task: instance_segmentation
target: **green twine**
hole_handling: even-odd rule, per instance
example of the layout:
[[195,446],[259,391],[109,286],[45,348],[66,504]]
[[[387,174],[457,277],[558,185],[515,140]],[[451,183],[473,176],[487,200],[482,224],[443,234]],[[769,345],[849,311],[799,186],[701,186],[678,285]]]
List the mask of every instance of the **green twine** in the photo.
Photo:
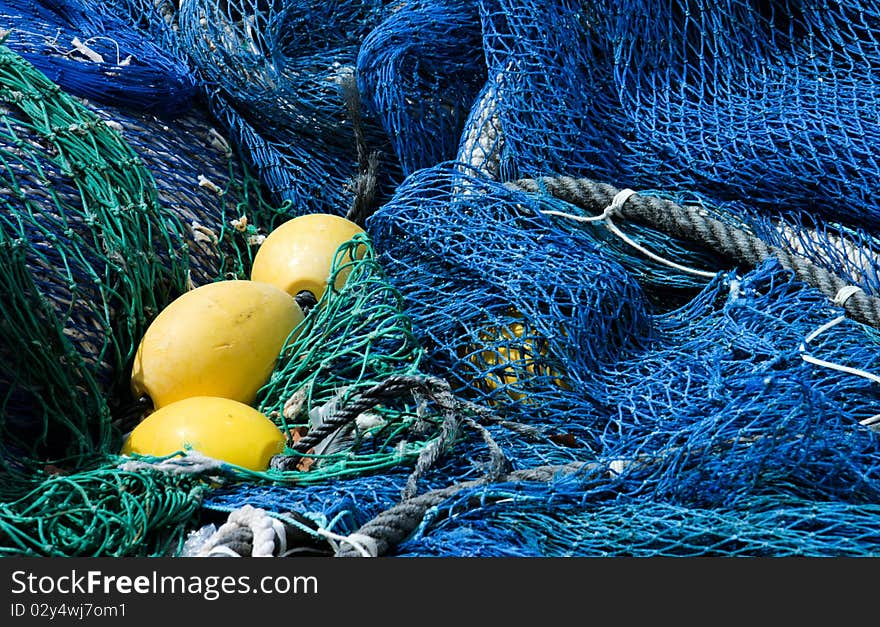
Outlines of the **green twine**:
[[176,475],[145,469],[134,472],[121,471],[114,465],[119,459],[108,457],[103,465],[92,470],[69,474],[51,474],[44,472],[31,476],[27,493],[14,500],[0,503],[0,555],[113,557],[128,556],[148,557],[179,553],[189,529],[194,523],[206,485],[194,476]]
[[112,450],[117,444],[111,425],[110,393],[121,383],[138,341],[151,318],[186,287],[187,261],[182,225],[158,205],[154,180],[130,146],[108,125],[5,46],[0,46],[0,203],[0,331],[6,340],[1,349],[0,389],[3,393],[2,445],[34,457],[90,454]]
[[[309,426],[309,411],[333,401],[343,404],[359,391],[375,385],[393,374],[408,375],[419,374],[424,352],[413,334],[410,318],[404,314],[401,294],[388,282],[368,235],[359,234],[336,250],[324,294],[306,318],[292,333],[293,340],[286,345],[269,380],[258,393],[256,406],[286,431]],[[373,472],[413,460],[439,432],[439,420],[420,416],[414,398],[401,398],[396,402],[373,408],[373,426],[356,431],[333,452],[300,455],[311,463],[303,470],[271,470],[261,473],[239,469],[237,474],[241,480],[291,484],[308,484]],[[335,286],[337,274],[348,271],[348,277],[340,289]],[[420,433],[412,432],[417,425]]]

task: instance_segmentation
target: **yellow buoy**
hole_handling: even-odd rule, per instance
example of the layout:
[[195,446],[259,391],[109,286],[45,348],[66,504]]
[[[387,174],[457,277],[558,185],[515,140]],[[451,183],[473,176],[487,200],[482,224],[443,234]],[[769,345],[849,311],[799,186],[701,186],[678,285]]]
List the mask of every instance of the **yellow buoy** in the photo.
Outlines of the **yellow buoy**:
[[224,397],[248,404],[253,402],[259,389],[269,378],[285,342],[293,330],[305,318],[302,310],[290,295],[269,284],[244,280],[230,280],[206,284],[183,294],[162,310],[149,326],[138,348],[132,368],[131,387],[136,397],[148,395],[157,409],[181,399],[196,396]]
[[[475,352],[469,359],[480,368],[488,366],[489,370],[478,383],[491,394],[496,390],[500,389],[513,401],[529,402],[525,392],[520,391],[528,380],[538,376],[552,377],[551,381],[560,388],[569,389],[560,372],[554,370],[542,363],[546,353],[546,341],[536,336],[521,322],[512,322],[499,330],[493,327],[481,332],[480,339],[489,345],[500,343],[499,347]],[[490,398],[490,404],[496,404]]]
[[[305,291],[311,292],[316,300],[320,300],[329,281],[335,254],[339,247],[364,230],[352,221],[332,214],[317,213],[299,216],[285,222],[270,232],[257,251],[252,264],[251,279],[272,284],[293,296]],[[343,268],[336,275],[334,285],[338,290],[343,286],[351,268]],[[344,261],[353,261],[349,255]]]
[[264,415],[252,407],[227,398],[200,396],[195,396],[171,403],[149,414],[131,433],[123,445],[121,455],[135,454],[161,456],[170,455],[178,451],[192,450],[227,463],[258,471],[266,470],[272,457],[284,451],[286,440],[280,429]]

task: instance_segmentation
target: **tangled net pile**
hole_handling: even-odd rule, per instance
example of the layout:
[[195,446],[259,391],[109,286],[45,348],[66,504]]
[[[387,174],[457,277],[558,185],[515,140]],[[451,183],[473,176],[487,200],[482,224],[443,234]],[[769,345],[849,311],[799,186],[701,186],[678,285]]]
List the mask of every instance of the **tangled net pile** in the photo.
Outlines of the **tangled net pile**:
[[[876,556],[880,545],[880,299],[880,4],[874,0],[806,1],[344,0],[325,4],[295,0],[0,0],[0,326],[0,555],[551,556]],[[183,291],[211,281],[246,277],[261,239],[286,219],[316,211],[346,216],[367,231],[338,249],[328,287],[279,358],[254,405],[292,436],[266,472],[251,471],[186,452],[162,458],[117,455],[123,436],[144,414],[127,387],[133,353],[150,320]],[[333,276],[344,269],[349,279],[336,290]]]

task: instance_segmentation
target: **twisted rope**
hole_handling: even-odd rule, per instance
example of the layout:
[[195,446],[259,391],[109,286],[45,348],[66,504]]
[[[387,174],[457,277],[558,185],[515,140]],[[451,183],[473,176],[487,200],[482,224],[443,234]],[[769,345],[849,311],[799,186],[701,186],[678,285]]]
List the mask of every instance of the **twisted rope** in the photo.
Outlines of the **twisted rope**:
[[[428,511],[459,492],[493,482],[549,482],[563,475],[581,473],[585,475],[606,473],[613,477],[624,471],[627,462],[616,461],[609,464],[588,462],[574,462],[562,465],[548,465],[509,472],[500,476],[485,476],[479,479],[463,482],[409,498],[377,515],[354,533],[344,536],[319,527],[293,512],[276,518],[261,509],[246,505],[231,512],[226,522],[218,528],[195,553],[195,557],[290,556],[296,553],[332,554],[336,557],[378,557],[386,555],[415,531]],[[297,525],[283,519],[291,516],[295,518]]]
[[[414,468],[403,491],[403,499],[409,498],[416,493],[418,480],[431,468],[459,435],[462,424],[466,424],[479,433],[489,449],[490,457],[490,466],[486,474],[491,477],[498,477],[509,469],[509,462],[500,448],[486,429],[465,412],[473,413],[483,421],[494,422],[521,431],[525,430],[493,415],[486,409],[458,398],[453,394],[450,384],[442,378],[416,375],[391,375],[379,383],[364,390],[341,406],[332,401],[332,412],[324,418],[321,424],[311,429],[290,448],[300,455],[305,454],[339,430],[356,421],[359,416],[386,400],[411,394],[415,400],[428,399],[436,403],[443,417],[438,436],[429,442],[419,455]],[[295,457],[277,456],[272,461],[272,467],[284,469]],[[535,435],[535,431],[528,431],[529,435]]]
[[379,383],[363,391],[325,418],[322,424],[312,429],[291,447],[295,451],[303,454],[340,428],[354,422],[358,416],[386,400],[399,397],[414,390],[423,390],[427,392],[436,387],[442,387],[445,382],[441,380],[428,377],[409,375],[391,375]]
[[245,505],[230,512],[225,523],[219,527],[192,553],[192,557],[284,557],[299,554],[329,554],[323,543],[319,546],[314,537],[322,535],[313,523],[304,517],[292,512],[284,517],[290,520],[283,520],[270,514],[263,509]]
[[[853,288],[846,281],[797,254],[768,244],[749,232],[710,217],[700,208],[683,206],[661,198],[632,193],[616,207],[616,215],[684,239],[700,243],[742,264],[753,267],[770,258],[775,258],[787,269],[792,271],[798,279],[817,289],[833,301],[842,290]],[[509,188],[532,193],[546,193],[593,213],[602,213],[621,191],[613,186],[588,179],[561,176],[517,180],[506,184]],[[842,305],[850,318],[880,329],[880,299],[858,291],[849,296]]]
[[[454,495],[465,490],[483,485],[492,480],[488,477],[464,482],[428,492],[406,500],[384,511],[365,524],[347,539],[339,540],[335,557],[365,557],[364,548],[370,547],[369,556],[374,557],[383,556],[411,535],[420,524],[428,511]],[[575,462],[562,465],[548,465],[514,471],[496,479],[505,482],[548,482],[563,474],[609,472],[616,475],[620,470],[619,466],[598,463]]]

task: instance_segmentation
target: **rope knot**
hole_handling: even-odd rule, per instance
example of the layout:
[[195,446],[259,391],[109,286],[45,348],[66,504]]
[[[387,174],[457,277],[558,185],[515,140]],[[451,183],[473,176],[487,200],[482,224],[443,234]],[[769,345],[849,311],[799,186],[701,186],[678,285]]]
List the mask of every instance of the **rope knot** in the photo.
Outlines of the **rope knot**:
[[625,204],[636,192],[629,188],[627,188],[620,191],[613,197],[611,202],[603,211],[601,215],[602,218],[608,218],[620,212]]
[[864,293],[864,291],[861,287],[852,285],[842,287],[838,290],[833,299],[834,304],[843,307],[849,298],[860,292]]

